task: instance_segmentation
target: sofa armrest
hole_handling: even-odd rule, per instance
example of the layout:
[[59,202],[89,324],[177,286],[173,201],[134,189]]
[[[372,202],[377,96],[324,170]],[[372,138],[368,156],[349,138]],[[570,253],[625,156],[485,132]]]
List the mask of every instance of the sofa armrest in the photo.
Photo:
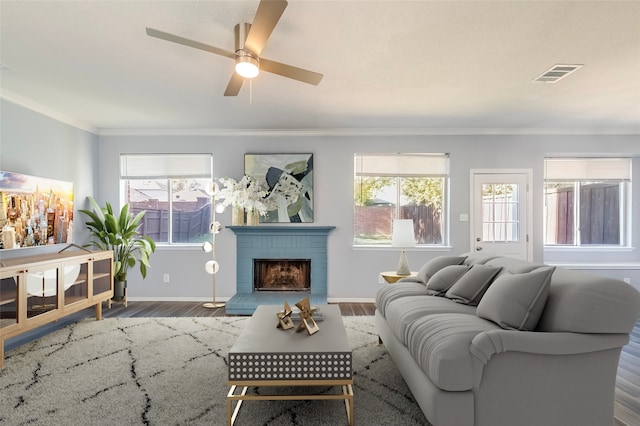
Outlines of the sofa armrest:
[[554,333],[550,332],[534,332],[498,329],[480,333],[474,337],[470,345],[470,352],[472,356],[474,388],[478,388],[482,382],[483,370],[494,355],[506,352],[518,352],[553,357],[560,356],[573,355],[610,350],[623,347],[629,342],[629,334],[585,334],[565,332]]
[[501,330],[484,331],[473,338],[469,349],[475,358],[486,365],[493,355],[509,351],[513,351],[544,355],[567,355],[593,352],[617,348],[626,345],[629,340],[629,334],[589,334],[562,332],[532,332],[513,330]]

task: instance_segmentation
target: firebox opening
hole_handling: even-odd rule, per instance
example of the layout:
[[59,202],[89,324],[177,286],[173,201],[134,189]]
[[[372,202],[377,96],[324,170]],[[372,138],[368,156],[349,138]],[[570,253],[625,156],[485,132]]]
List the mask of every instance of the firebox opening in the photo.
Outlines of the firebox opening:
[[305,291],[310,289],[311,259],[254,259],[254,291]]

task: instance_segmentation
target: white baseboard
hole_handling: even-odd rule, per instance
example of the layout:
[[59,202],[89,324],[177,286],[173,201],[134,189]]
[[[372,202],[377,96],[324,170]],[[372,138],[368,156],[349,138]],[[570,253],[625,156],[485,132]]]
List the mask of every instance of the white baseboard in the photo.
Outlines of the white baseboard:
[[640,269],[640,262],[633,262],[611,263],[579,263],[557,262],[547,262],[548,265],[556,266],[561,267],[566,269],[585,270],[636,270]]
[[[127,301],[156,301],[179,302],[212,302],[211,298],[201,297],[127,297]],[[228,301],[231,297],[219,297],[216,301],[224,302]]]
[[[144,297],[127,297],[128,301],[156,301],[179,302],[211,302],[211,298],[199,297],[152,297],[146,296]],[[375,303],[375,298],[328,298],[328,303]],[[228,301],[231,297],[219,297],[216,301],[224,302]]]
[[373,303],[375,302],[375,298],[328,298],[328,302],[331,303]]

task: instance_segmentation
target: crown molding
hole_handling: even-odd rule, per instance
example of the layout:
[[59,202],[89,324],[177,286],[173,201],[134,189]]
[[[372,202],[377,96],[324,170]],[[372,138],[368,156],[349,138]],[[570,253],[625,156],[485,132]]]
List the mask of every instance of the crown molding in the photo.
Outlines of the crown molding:
[[27,109],[53,119],[62,123],[91,133],[97,135],[99,134],[99,129],[94,126],[44,106],[34,101],[14,93],[5,89],[0,89],[0,98],[7,101],[23,107]]
[[595,131],[591,129],[569,128],[523,128],[519,129],[503,128],[339,128],[297,129],[117,129],[100,129],[99,136],[218,136],[231,137],[254,136],[275,136],[279,137],[288,136],[477,136],[494,135],[517,136],[581,136],[598,135],[613,136],[640,135],[640,128],[624,128],[613,131]]
[[265,136],[280,137],[293,136],[297,137],[306,136],[350,137],[365,136],[371,137],[378,136],[528,136],[587,136],[592,135],[615,136],[631,136],[640,135],[640,127],[634,127],[614,129],[554,128],[417,128],[320,128],[298,129],[215,129],[211,128],[199,129],[159,129],[105,128],[99,128],[44,106],[34,101],[4,89],[0,89],[0,98],[73,127],[89,132],[98,136],[217,136],[230,137]]

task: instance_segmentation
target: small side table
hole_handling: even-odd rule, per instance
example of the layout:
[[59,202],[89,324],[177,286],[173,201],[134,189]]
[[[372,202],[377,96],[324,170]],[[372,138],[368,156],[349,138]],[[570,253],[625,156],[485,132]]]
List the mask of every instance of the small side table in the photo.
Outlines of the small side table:
[[380,274],[387,283],[392,284],[396,283],[399,279],[404,278],[411,277],[415,277],[417,276],[417,272],[413,271],[408,275],[399,275],[394,271],[384,271],[386,272],[381,272]]

